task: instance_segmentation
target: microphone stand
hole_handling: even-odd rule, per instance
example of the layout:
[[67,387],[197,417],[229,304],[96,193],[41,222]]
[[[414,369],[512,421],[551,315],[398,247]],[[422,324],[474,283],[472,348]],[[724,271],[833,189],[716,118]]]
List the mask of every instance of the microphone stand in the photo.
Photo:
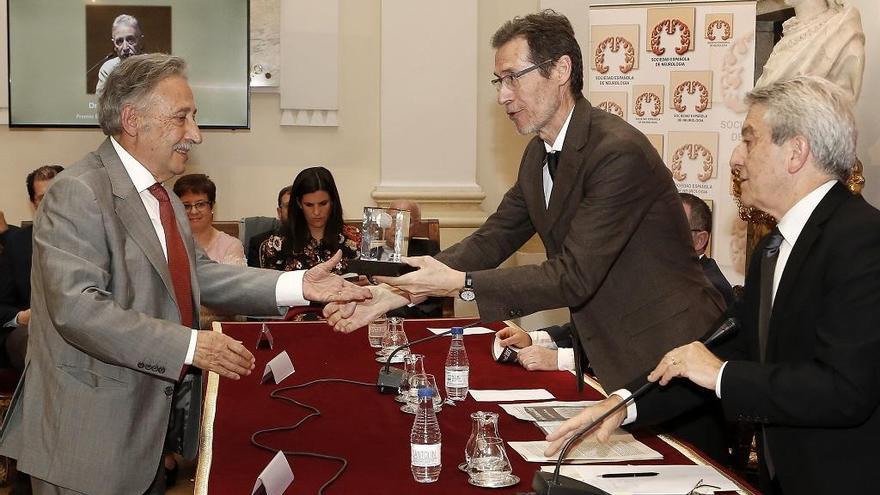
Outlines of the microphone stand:
[[[394,355],[400,351],[416,344],[450,334],[452,331],[452,327],[448,330],[438,334],[434,334],[408,343],[402,346],[397,347],[389,355],[385,363],[380,370],[377,382],[378,392],[385,394],[397,393],[400,385],[403,380],[403,370],[399,368],[390,366]],[[482,324],[481,319],[470,324],[460,327],[463,328],[470,328]]]
[[[590,423],[585,427],[579,430],[565,442],[556,461],[553,473],[538,470],[533,479],[533,489],[540,495],[610,495],[605,491],[593,486],[565,476],[560,476],[562,462],[576,440],[599,425],[606,419],[643,396],[657,386],[657,382],[646,382],[628,397]],[[731,317],[727,319],[707,338],[703,342],[706,347],[713,345],[719,340],[733,331],[739,324],[736,318]]]
[[88,75],[90,73],[95,69],[111,58],[113,58],[116,54],[115,52],[111,52],[105,56],[87,70],[86,74]]

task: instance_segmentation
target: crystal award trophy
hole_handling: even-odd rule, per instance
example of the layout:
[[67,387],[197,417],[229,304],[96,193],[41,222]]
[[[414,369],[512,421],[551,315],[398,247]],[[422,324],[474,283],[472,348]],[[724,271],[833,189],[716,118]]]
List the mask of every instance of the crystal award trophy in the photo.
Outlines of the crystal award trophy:
[[361,246],[358,258],[350,261],[348,269],[361,275],[398,276],[417,269],[401,262],[401,257],[406,256],[409,242],[410,212],[406,210],[376,207],[364,207],[364,214],[361,235]]

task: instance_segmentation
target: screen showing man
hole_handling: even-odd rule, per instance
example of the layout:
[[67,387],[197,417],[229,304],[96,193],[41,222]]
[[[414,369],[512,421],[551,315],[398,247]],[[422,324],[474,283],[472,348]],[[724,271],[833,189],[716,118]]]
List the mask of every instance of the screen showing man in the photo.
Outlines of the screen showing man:
[[142,53],[143,49],[143,35],[138,20],[134,17],[127,14],[122,14],[117,16],[112,25],[111,34],[111,40],[113,44],[113,52],[116,56],[104,62],[99,71],[98,76],[98,80],[95,90],[96,95],[100,96],[103,91],[104,83],[107,77],[123,59]]

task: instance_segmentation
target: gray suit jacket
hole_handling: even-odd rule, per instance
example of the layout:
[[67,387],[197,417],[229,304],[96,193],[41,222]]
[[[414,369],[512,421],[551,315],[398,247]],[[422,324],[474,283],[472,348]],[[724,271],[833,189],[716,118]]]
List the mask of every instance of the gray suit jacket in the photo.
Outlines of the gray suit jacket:
[[[457,269],[472,272],[480,315],[486,322],[516,317],[551,308],[569,307],[578,338],[604,388],[613,390],[645,375],[668,349],[694,340],[706,333],[721,313],[722,298],[704,277],[694,253],[684,212],[669,171],[643,134],[617,117],[594,108],[582,97],[578,97],[562,150],[549,208],[545,207],[542,184],[542,169],[545,150],[541,139],[534,137],[524,152],[517,181],[506,194],[496,212],[472,235],[438,255],[438,259]],[[537,232],[546,247],[548,261],[538,265],[494,269]]]
[[[30,332],[30,343],[23,377],[0,436],[0,453],[18,459],[18,469],[48,482],[80,492],[99,495],[145,492],[153,479],[162,455],[174,385],[181,373],[190,338],[190,329],[181,325],[170,273],[152,223],[132,182],[108,138],[98,149],[54,179],[35,219]],[[194,321],[198,321],[198,309],[201,302],[243,314],[277,314],[275,287],[279,272],[216,264],[194,245],[182,203],[170,193],[180,229],[189,255],[195,303]]]

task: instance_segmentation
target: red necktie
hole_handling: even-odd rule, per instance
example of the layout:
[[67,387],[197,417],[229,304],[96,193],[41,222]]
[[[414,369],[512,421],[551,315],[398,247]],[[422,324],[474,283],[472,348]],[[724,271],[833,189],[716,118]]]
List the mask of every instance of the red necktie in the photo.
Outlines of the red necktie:
[[157,183],[148,188],[149,192],[159,201],[161,222],[164,230],[168,256],[168,264],[180,313],[181,324],[193,329],[193,303],[190,266],[186,250],[176,222],[176,218],[167,192],[161,184]]

